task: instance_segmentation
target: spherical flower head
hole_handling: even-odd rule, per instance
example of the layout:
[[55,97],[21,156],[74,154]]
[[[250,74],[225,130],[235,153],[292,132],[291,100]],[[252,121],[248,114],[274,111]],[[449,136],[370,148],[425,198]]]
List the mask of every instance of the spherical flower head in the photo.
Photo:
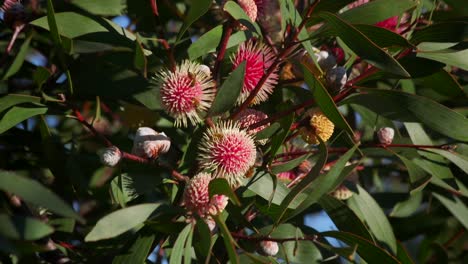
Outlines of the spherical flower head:
[[378,139],[381,144],[383,144],[388,145],[392,143],[394,136],[395,132],[393,128],[387,127],[383,127],[385,128],[380,128],[377,133]]
[[[240,126],[241,129],[246,129],[248,133],[254,136],[259,132],[269,126],[269,123],[266,124],[249,130],[248,128],[252,125],[268,118],[268,115],[260,111],[259,111],[252,109],[246,109],[240,113],[236,120]],[[267,142],[267,138],[262,140],[258,140],[257,142],[262,145],[263,145]]]
[[279,247],[277,242],[275,241],[271,241],[265,240],[267,241],[262,241],[260,242],[260,246],[262,250],[263,253],[268,256],[275,256],[279,251]]
[[334,130],[334,125],[323,113],[319,112],[310,112],[309,115],[311,116],[310,121],[310,127],[303,127],[299,130],[302,136],[305,141],[310,144],[319,144],[318,136],[323,142],[328,141],[332,135]]
[[337,199],[342,200],[346,200],[352,197],[353,193],[352,191],[348,189],[345,185],[342,184],[336,188],[331,194],[331,195]]
[[207,218],[211,215],[217,215],[221,213],[226,207],[228,202],[228,198],[223,195],[214,195],[210,200],[209,193],[209,184],[212,178],[210,174],[206,173],[199,173],[193,178],[189,182],[184,191],[184,202],[187,209],[193,214],[197,214],[203,218]]
[[218,177],[225,178],[231,186],[235,187],[239,186],[247,171],[254,165],[256,158],[256,150],[254,141],[252,135],[248,134],[245,130],[240,129],[238,124],[229,121],[220,123],[213,127],[208,129],[204,134],[200,146],[199,161],[202,168],[214,171],[214,177]]
[[208,206],[208,211],[210,215],[218,215],[223,212],[228,203],[228,197],[224,195],[213,195],[210,201],[209,208]]
[[253,23],[254,22],[255,22],[257,18],[258,11],[257,4],[255,0],[238,0],[238,3],[239,5],[244,11]]
[[98,151],[98,154],[100,158],[102,164],[107,165],[105,166],[113,167],[117,165],[120,161],[122,157],[122,153],[121,152],[117,147],[113,146]]
[[166,112],[171,116],[175,118],[175,126],[187,126],[187,119],[194,125],[201,122],[200,114],[208,110],[214,98],[215,90],[215,83],[212,79],[211,74],[206,74],[208,73],[205,67],[197,63],[186,60],[176,67],[175,71],[171,71],[167,69],[160,71],[156,78],[159,87],[159,91],[162,105]]
[[[270,67],[273,63],[275,55],[271,49],[260,42],[250,40],[241,44],[236,52],[231,59],[233,63],[233,70],[237,68],[242,62],[246,61],[246,67],[243,86],[240,96],[237,100],[237,104],[239,105],[244,102],[255,88],[264,74]],[[274,86],[277,84],[279,76],[278,75],[278,68],[276,68],[263,84],[252,102],[254,105],[267,100],[269,96],[273,91]]]

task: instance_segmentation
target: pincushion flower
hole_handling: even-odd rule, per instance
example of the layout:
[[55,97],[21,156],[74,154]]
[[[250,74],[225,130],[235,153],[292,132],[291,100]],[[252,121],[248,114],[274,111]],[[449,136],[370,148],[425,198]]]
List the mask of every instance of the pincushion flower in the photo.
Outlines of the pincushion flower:
[[[241,129],[246,129],[248,133],[254,136],[259,132],[266,128],[270,124],[268,123],[266,124],[255,128],[253,129],[248,130],[249,127],[254,124],[264,120],[268,118],[268,115],[260,111],[253,109],[247,109],[243,111],[242,110],[236,120],[239,124]],[[256,141],[260,144],[265,144],[267,140],[265,139],[263,140]]]
[[200,114],[208,110],[214,98],[215,90],[215,83],[212,79],[211,74],[205,69],[207,67],[187,60],[176,66],[176,68],[173,72],[168,69],[163,69],[157,74],[156,79],[159,87],[159,91],[162,105],[166,112],[175,119],[175,126],[187,126],[187,119],[194,125],[201,122]]
[[103,164],[110,167],[115,167],[120,161],[122,157],[122,153],[121,152],[117,147],[113,146],[98,151],[98,154],[100,158],[102,164]]
[[332,135],[334,130],[334,125],[324,114],[320,112],[313,111],[308,114],[310,117],[309,124],[311,126],[302,127],[300,130],[302,137],[307,143],[312,144],[318,144],[320,143],[318,139],[319,138],[324,142],[328,141]]
[[[237,101],[237,105],[244,102],[255,88],[264,74],[270,67],[274,63],[275,55],[271,49],[260,42],[250,40],[241,44],[236,52],[231,59],[233,63],[233,70],[237,68],[242,62],[246,61],[246,67],[243,86],[241,93]],[[276,68],[263,84],[253,100],[251,104],[258,104],[267,100],[269,96],[273,91],[273,90],[278,81],[278,68]]]
[[251,21],[255,22],[257,20],[258,10],[257,1],[253,0],[238,0],[238,3],[239,5],[244,11],[251,20]]
[[253,137],[244,130],[240,129],[238,124],[229,121],[223,122],[207,130],[204,134],[199,148],[200,151],[198,159],[202,168],[209,170],[214,171],[214,177],[218,177],[225,178],[231,186],[235,187],[239,186],[247,171],[254,165],[256,158],[256,150]]
[[184,191],[184,195],[183,197],[186,208],[190,211],[191,214],[197,214],[203,218],[207,218],[212,215],[217,215],[221,213],[225,208],[228,202],[228,198],[223,195],[214,195],[210,200],[209,193],[209,184],[212,178],[210,174],[206,173],[199,173],[193,178],[189,181]]

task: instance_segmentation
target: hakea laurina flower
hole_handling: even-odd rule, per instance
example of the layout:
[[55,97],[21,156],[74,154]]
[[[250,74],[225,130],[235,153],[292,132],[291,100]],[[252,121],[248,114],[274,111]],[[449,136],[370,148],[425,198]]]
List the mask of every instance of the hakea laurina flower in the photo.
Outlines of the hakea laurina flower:
[[257,19],[258,11],[258,7],[256,2],[260,2],[261,1],[249,0],[238,0],[238,3],[239,5],[244,11],[250,19],[251,21],[255,22]]
[[102,164],[107,165],[105,166],[113,167],[117,165],[120,161],[122,157],[122,153],[121,152],[117,147],[113,146],[98,151],[98,154],[100,158]]
[[311,168],[311,164],[309,160],[304,160],[304,161],[300,163],[300,165],[293,169],[289,171],[283,172],[277,174],[278,179],[286,181],[290,181],[295,179],[299,177],[303,177],[310,172]]
[[163,133],[159,133],[152,129],[148,127],[140,127],[136,133],[132,150],[132,154],[142,157],[154,159],[158,157],[161,154],[167,153],[169,151],[171,143],[170,139]]
[[388,145],[392,143],[395,133],[394,129],[389,127],[383,127],[385,128],[380,128],[377,133],[377,136],[380,143],[383,144]]
[[331,195],[337,199],[342,200],[346,200],[350,198],[353,194],[354,193],[345,186],[346,185],[340,184],[332,193],[331,191]]
[[184,191],[184,195],[183,197],[186,208],[190,211],[191,214],[196,214],[203,218],[206,218],[212,215],[217,215],[221,213],[226,207],[228,202],[228,198],[223,195],[214,195],[210,200],[209,193],[209,184],[212,178],[210,174],[206,173],[199,173],[193,178],[189,181]]
[[263,253],[268,256],[275,256],[279,251],[279,247],[278,242],[265,240],[260,242],[260,246]]
[[[240,126],[241,129],[246,129],[248,133],[255,136],[256,134],[264,129],[268,126],[269,126],[269,123],[250,130],[248,130],[249,126],[250,126],[256,123],[264,120],[268,118],[268,115],[260,111],[252,109],[246,109],[240,113],[236,120]],[[265,139],[257,141],[258,143],[264,145],[266,141],[268,140]]]
[[197,63],[186,60],[176,67],[175,71],[171,71],[167,69],[160,71],[156,78],[160,91],[160,96],[163,107],[169,115],[175,118],[175,126],[187,126],[187,119],[193,124],[201,122],[200,114],[208,110],[214,98],[215,90],[215,83],[206,67]]
[[[255,88],[264,74],[270,67],[273,63],[275,56],[272,50],[261,42],[250,40],[240,45],[237,51],[231,59],[233,63],[233,69],[236,69],[242,62],[246,61],[246,67],[243,87],[240,95],[237,101],[237,105],[244,102]],[[278,83],[278,68],[276,68],[263,84],[251,104],[258,104],[267,100],[269,96],[273,91],[274,86]]]
[[324,142],[328,141],[332,135],[334,130],[334,125],[322,112],[312,111],[307,114],[310,116],[309,125],[311,126],[305,126],[300,129],[300,133],[305,141],[310,144],[319,144],[318,137]]
[[204,134],[200,146],[199,161],[202,168],[214,171],[214,177],[218,177],[225,178],[231,186],[235,187],[239,186],[247,171],[254,165],[256,158],[256,151],[253,136],[240,128],[238,123],[229,122],[223,122],[209,129]]
[[3,20],[6,25],[11,28],[22,27],[26,23],[27,19],[25,9],[24,7],[19,0],[5,0],[2,5],[0,9],[4,12]]

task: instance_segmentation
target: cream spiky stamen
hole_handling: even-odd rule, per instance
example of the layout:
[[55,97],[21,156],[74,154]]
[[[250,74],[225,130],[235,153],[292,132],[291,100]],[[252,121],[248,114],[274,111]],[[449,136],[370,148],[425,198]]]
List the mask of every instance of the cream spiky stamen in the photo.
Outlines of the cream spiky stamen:
[[[275,55],[271,49],[260,42],[250,40],[240,45],[236,53],[231,59],[233,63],[233,70],[237,68],[242,62],[246,61],[246,67],[243,87],[240,95],[237,101],[238,105],[242,104],[256,87],[263,75],[270,67],[274,63]],[[273,90],[278,81],[278,68],[270,75],[264,83],[252,102],[253,105],[266,101]]]
[[225,178],[233,188],[240,185],[247,171],[254,165],[256,158],[256,150],[253,136],[249,134],[244,130],[240,129],[239,124],[227,121],[210,128],[204,134],[200,146],[199,161],[202,168],[214,171],[214,177],[218,177]]
[[167,69],[162,70],[157,74],[156,78],[159,88],[161,102],[163,107],[169,115],[175,118],[175,126],[187,126],[187,119],[194,125],[203,121],[199,115],[208,110],[214,98],[215,92],[215,84],[210,73],[206,70],[206,66],[186,60],[179,64],[173,72]]

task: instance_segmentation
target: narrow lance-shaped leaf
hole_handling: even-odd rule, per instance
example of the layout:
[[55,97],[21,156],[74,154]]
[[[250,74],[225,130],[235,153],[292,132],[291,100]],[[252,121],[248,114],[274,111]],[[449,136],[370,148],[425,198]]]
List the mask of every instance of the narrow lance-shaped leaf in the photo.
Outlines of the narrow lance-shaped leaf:
[[188,28],[196,21],[208,11],[213,1],[209,0],[192,0],[191,3],[190,9],[181,28],[177,37],[177,41],[179,41],[182,37]]
[[178,264],[182,263],[183,256],[185,252],[184,251],[185,246],[187,241],[187,239],[190,235],[190,233],[193,233],[193,225],[190,223],[185,226],[185,227],[179,234],[172,249],[172,252],[169,260],[169,264]]
[[468,229],[468,209],[466,205],[458,197],[454,196],[450,198],[434,193],[433,192],[434,197],[438,199],[453,215],[457,218],[464,227]]
[[91,231],[85,238],[85,241],[96,241],[104,239],[108,239],[117,236],[138,226],[147,220],[150,215],[161,205],[157,203],[150,203],[148,204],[141,204],[133,206],[118,210],[110,214],[105,216],[99,220]]
[[215,216],[214,218],[218,226],[223,237],[224,244],[227,251],[229,257],[230,263],[235,264],[240,264],[239,257],[236,252],[237,243],[236,242],[233,238],[229,230],[224,221],[225,220],[222,220],[220,216]]
[[35,116],[42,114],[44,114],[47,112],[47,108],[43,107],[37,108],[27,108],[15,106],[16,107],[11,108],[2,118],[0,121],[0,134],[1,134],[15,126],[23,121]]
[[334,14],[326,12],[322,12],[318,15],[325,20],[331,28],[335,34],[343,40],[349,48],[359,56],[371,64],[384,71],[404,77],[410,77],[409,73],[389,54],[380,48],[362,33],[353,26],[349,24]]
[[4,214],[0,214],[0,235],[11,239],[18,240],[36,240],[48,235],[54,232],[53,228],[37,219],[26,217],[15,216],[11,216]]
[[243,86],[244,78],[246,67],[246,62],[244,61],[237,67],[223,83],[217,92],[216,96],[211,107],[209,111],[209,115],[212,116],[221,114],[229,110],[235,103],[238,97],[241,92]]
[[66,217],[70,217],[82,221],[84,221],[75,211],[58,196],[38,182],[34,180],[20,176],[10,172],[0,171],[0,189],[17,195],[23,200],[36,205],[44,207],[55,213]]
[[387,246],[396,254],[397,250],[396,239],[392,227],[389,222],[381,207],[377,203],[369,194],[365,189],[358,185],[357,186],[357,192],[359,193],[354,193],[352,197],[349,200],[349,205],[352,210],[364,221],[365,221],[376,238],[379,241],[383,243]]

